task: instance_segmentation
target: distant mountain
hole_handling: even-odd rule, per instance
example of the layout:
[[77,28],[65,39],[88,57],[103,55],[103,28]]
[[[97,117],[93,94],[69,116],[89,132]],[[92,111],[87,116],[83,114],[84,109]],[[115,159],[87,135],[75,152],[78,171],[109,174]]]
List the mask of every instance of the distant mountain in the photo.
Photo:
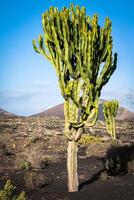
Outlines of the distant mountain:
[[36,116],[44,117],[48,116],[49,117],[54,116],[62,118],[64,118],[64,104],[63,103],[58,105],[57,105],[45,111],[38,113],[34,115],[31,116],[35,117],[33,116],[37,117]]
[[2,109],[0,109],[0,117],[11,117],[15,116],[15,114],[8,112]]
[[[62,104],[58,104],[60,105],[57,105],[47,110],[40,113],[38,113],[34,115],[31,116],[37,116],[44,117],[48,116],[49,117],[53,116],[57,117],[64,118],[64,105]],[[134,120],[134,113],[129,111],[122,107],[121,106],[118,110],[116,118],[118,120],[127,120],[129,121]],[[99,120],[104,120],[103,109],[103,104],[104,100],[101,99],[99,103]]]

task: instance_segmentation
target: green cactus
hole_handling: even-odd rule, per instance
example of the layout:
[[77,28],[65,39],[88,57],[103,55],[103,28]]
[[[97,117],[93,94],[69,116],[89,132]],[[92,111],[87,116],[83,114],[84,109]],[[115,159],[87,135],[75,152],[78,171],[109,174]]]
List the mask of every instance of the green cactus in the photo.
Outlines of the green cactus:
[[106,127],[108,132],[111,136],[111,138],[115,140],[116,138],[115,123],[115,116],[116,116],[119,105],[119,102],[116,100],[111,100],[113,101],[105,102],[104,101],[103,107],[103,111],[106,122]]
[[7,180],[5,184],[3,189],[0,189],[0,200],[26,200],[25,192],[23,191],[18,195],[16,195],[16,190],[15,192],[16,188],[12,185],[10,180]]
[[[65,7],[60,11],[53,6],[42,15],[42,22],[44,35],[39,35],[38,40],[38,48],[36,45],[36,41],[33,39],[33,46],[35,51],[41,54],[52,63],[58,77],[59,86],[61,90],[62,95],[65,100],[64,107],[65,125],[64,134],[69,142],[73,145],[68,144],[68,154],[71,153],[69,148],[77,148],[75,143],[80,139],[84,131],[84,125],[92,126],[96,123],[98,116],[98,100],[100,96],[102,87],[107,83],[116,68],[117,58],[117,54],[112,55],[112,48],[111,23],[110,19],[106,17],[104,28],[101,28],[98,24],[98,17],[95,13],[92,18],[86,15],[86,11],[84,7],[80,8],[79,6],[74,7],[72,3],[69,9]],[[71,182],[69,179],[69,191],[74,191],[78,190],[77,172],[76,175],[70,175],[75,181]],[[100,65],[104,64],[100,73]],[[68,164],[68,174],[71,168]],[[68,160],[72,158],[70,154],[70,158],[68,155]],[[75,152],[75,157],[77,153],[72,150],[72,152]]]

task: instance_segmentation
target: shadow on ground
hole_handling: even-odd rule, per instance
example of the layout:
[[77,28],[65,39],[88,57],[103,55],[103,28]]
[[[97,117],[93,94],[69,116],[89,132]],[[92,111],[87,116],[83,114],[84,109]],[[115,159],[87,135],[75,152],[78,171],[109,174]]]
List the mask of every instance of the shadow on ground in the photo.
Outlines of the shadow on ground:
[[103,159],[102,160],[104,167],[95,174],[89,179],[83,182],[79,185],[79,190],[80,190],[85,186],[95,182],[96,181],[100,180],[99,179],[103,180],[107,180],[108,178],[108,176],[122,176],[128,173],[133,173],[134,171],[134,144],[128,144],[130,145],[114,146],[113,146],[109,149],[108,150],[106,154],[106,157]]

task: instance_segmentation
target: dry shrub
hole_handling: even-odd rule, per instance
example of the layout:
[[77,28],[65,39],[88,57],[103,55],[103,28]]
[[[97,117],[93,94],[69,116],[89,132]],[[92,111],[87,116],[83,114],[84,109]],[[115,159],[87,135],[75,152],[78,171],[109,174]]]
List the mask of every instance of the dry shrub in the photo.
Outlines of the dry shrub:
[[[23,169],[25,168],[26,169],[33,168],[37,169],[41,169],[46,167],[48,163],[48,157],[45,156],[44,153],[43,149],[44,145],[43,143],[32,143],[32,144],[26,147],[23,151],[24,152],[19,153],[17,157],[16,163],[17,167],[22,168],[22,166],[22,164],[25,166],[25,164],[26,164],[26,167],[25,167],[23,167]],[[28,168],[27,165],[26,162],[27,164],[28,162]]]

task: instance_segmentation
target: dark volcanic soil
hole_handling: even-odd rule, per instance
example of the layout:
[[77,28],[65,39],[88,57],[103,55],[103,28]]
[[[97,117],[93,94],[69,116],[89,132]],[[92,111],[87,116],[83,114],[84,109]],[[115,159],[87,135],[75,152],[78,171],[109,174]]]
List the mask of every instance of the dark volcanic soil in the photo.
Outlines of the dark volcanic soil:
[[31,171],[33,170],[25,171],[1,171],[0,173],[1,187],[4,183],[9,178],[16,187],[18,192],[25,190],[28,198],[28,200],[116,200],[134,200],[134,174],[120,174],[113,176],[108,175],[103,171],[103,167],[102,162],[99,158],[95,157],[89,158],[79,159],[79,171],[80,191],[73,193],[68,193],[67,188],[66,160],[64,159],[57,163],[53,163],[49,164],[47,168],[41,171]]

